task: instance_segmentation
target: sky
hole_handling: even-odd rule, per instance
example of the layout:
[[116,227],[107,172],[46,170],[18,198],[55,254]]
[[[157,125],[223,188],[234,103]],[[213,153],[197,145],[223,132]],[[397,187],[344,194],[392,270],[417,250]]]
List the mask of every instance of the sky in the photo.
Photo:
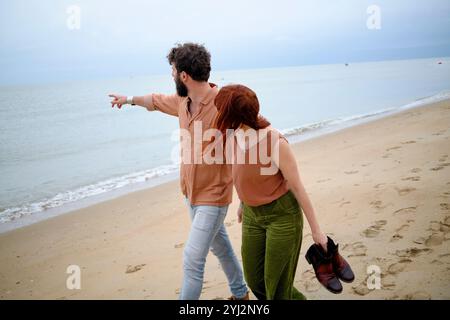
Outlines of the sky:
[[71,80],[164,74],[170,72],[166,58],[168,51],[174,44],[188,41],[203,43],[211,52],[213,70],[228,70],[296,66],[303,65],[405,59],[450,56],[450,0],[444,0],[313,0],[306,1],[300,0],[231,0],[223,1],[207,0],[173,1],[161,0],[140,1],[134,0],[121,1],[109,0],[0,0],[0,85],[54,82]]

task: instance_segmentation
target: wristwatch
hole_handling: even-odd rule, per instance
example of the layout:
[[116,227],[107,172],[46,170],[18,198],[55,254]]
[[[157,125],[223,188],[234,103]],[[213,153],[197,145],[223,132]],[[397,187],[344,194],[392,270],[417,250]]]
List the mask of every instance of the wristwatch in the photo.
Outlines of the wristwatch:
[[133,102],[133,96],[127,96],[126,103],[127,101],[127,104],[135,105]]

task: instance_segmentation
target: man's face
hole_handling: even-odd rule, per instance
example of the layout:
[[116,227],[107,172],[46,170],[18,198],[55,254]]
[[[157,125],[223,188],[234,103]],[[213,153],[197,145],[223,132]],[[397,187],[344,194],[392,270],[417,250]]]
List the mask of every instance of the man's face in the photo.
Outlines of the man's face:
[[187,97],[188,95],[188,90],[185,84],[181,81],[180,76],[175,67],[172,64],[172,76],[174,79],[176,86],[176,90],[178,95],[182,97]]

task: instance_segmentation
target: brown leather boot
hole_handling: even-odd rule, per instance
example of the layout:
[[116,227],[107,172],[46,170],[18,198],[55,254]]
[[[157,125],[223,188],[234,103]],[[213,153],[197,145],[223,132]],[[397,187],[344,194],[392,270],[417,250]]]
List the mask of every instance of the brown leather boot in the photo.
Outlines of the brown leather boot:
[[328,236],[327,248],[328,252],[332,255],[332,262],[335,274],[337,275],[339,279],[347,283],[353,282],[355,277],[353,272],[350,266],[346,260],[339,254],[338,248],[338,244],[335,244],[333,240]]
[[320,245],[315,244],[311,245],[306,254],[305,257],[309,264],[312,264],[316,277],[321,284],[328,290],[333,293],[337,294],[342,292],[342,286],[334,271],[332,261],[332,257],[328,252],[326,253]]

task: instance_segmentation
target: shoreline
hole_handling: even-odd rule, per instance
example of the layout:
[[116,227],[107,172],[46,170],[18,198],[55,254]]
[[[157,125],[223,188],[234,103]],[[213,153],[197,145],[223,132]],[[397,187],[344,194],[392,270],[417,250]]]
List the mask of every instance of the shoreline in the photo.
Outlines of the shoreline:
[[[315,278],[312,268],[304,259],[304,255],[312,240],[309,227],[305,222],[302,246],[294,285],[310,299],[450,299],[450,162],[450,98],[443,101],[405,110],[393,115],[309,139],[292,145],[303,181],[324,231],[339,243],[342,255],[349,261],[356,275],[355,283],[345,284],[343,294],[334,295],[323,289]],[[182,277],[182,263],[183,247],[189,232],[189,218],[176,180],[147,189],[137,191],[40,222],[0,234],[0,299],[177,299]],[[225,299],[229,293],[226,279],[215,257],[211,253],[207,259],[202,299]],[[240,261],[241,226],[236,220],[237,198],[235,192],[225,222],[234,249]],[[67,267],[75,264],[81,269],[81,290],[71,290],[66,287]],[[381,272],[381,289],[369,290],[366,286],[368,266],[378,266]]]
[[[425,106],[431,103],[436,103],[450,98],[450,91],[444,91],[437,94],[419,99],[402,106],[383,109],[365,114],[361,114],[330,120],[323,120],[317,123],[307,124],[297,128],[281,130],[292,144],[297,144],[301,142],[327,135],[367,123],[371,122],[400,113],[404,111]],[[100,203],[107,201],[141,190],[149,189],[162,184],[179,180],[179,168],[176,171],[141,182],[132,183],[120,188],[111,190],[95,195],[90,196],[54,207],[40,211],[30,213],[16,219],[6,222],[0,224],[0,234],[43,221]],[[335,124],[321,126],[313,130],[307,129],[321,123],[326,123],[329,121]],[[150,170],[159,169],[155,168]]]

